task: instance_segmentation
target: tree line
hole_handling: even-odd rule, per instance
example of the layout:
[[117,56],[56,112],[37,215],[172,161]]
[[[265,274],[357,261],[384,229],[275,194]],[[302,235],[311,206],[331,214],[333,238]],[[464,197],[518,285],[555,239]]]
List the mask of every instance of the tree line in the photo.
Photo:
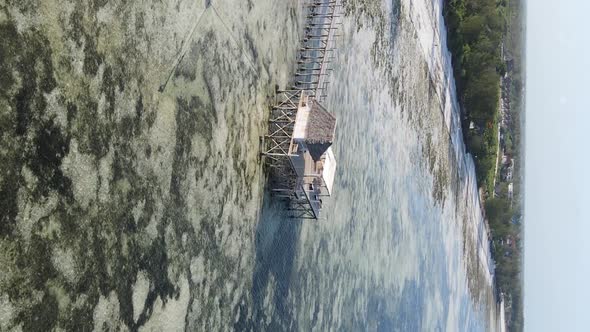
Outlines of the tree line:
[[[510,111],[514,121],[510,127],[509,144],[511,154],[517,157],[520,153],[521,98],[523,81],[521,64],[523,24],[522,0],[445,0],[444,15],[448,33],[448,44],[452,57],[457,93],[462,110],[464,139],[468,150],[474,157],[479,187],[484,188],[488,195],[492,196],[495,168],[497,164],[499,108],[501,92],[501,79],[508,71],[512,82],[509,87]],[[504,198],[487,199],[485,203],[486,214],[491,232],[492,250],[496,265],[495,276],[497,289],[504,294],[509,303],[507,314],[509,318],[509,331],[523,331],[522,272],[522,240],[520,180],[517,176],[514,181],[515,194],[514,201]],[[504,53],[512,60],[512,69],[508,67],[502,56],[503,45],[507,46]]]
[[506,5],[503,1],[489,0],[448,0],[445,6],[444,14],[448,31],[449,45],[452,56],[454,72],[458,93],[463,112],[463,126],[467,148],[474,157],[479,186],[491,191],[496,163],[498,114],[500,95],[500,77],[506,73],[506,66],[501,56],[502,42],[506,29]]

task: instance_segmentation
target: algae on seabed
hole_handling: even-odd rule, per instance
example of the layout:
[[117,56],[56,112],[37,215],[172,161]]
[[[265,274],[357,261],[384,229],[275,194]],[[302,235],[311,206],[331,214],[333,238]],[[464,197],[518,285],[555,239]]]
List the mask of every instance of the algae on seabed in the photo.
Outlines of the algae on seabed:
[[[134,330],[161,325],[169,314],[179,318],[166,323],[166,329],[228,329],[241,305],[250,301],[255,226],[261,201],[264,178],[259,164],[257,142],[264,125],[268,96],[276,83],[284,86],[297,47],[299,21],[296,3],[268,1],[257,2],[229,0],[212,3],[209,10],[202,1],[171,0],[151,2],[86,1],[0,1],[0,170],[0,264],[0,329],[46,330],[57,329],[74,330],[111,329]],[[176,69],[172,67],[186,44],[188,51]],[[173,69],[172,80],[163,92],[157,91]]]

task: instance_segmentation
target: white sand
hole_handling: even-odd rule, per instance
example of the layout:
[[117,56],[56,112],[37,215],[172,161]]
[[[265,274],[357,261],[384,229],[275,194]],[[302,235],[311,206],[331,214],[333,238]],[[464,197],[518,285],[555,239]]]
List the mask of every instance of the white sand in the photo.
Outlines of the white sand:
[[57,247],[53,249],[52,261],[55,268],[65,277],[68,282],[73,283],[76,281],[78,274],[77,276],[76,264],[73,251],[69,248],[61,248]]
[[188,279],[184,275],[180,280],[180,293],[178,299],[167,299],[165,304],[159,296],[154,304],[153,313],[144,326],[140,327],[139,331],[184,331],[186,314],[190,297],[189,286]]
[[134,320],[136,322],[144,308],[145,304],[150,288],[150,282],[148,276],[142,271],[138,272],[136,281],[133,288],[132,298],[133,304],[133,312]]
[[119,301],[115,292],[113,290],[108,297],[100,296],[99,301],[94,310],[93,318],[94,320],[94,332],[109,330],[127,331],[126,326],[119,321]]
[[75,199],[80,203],[83,208],[87,208],[91,200],[95,199],[98,186],[98,171],[95,166],[93,156],[79,152],[77,139],[72,139],[70,143],[70,152],[64,158],[62,162],[61,168],[64,174],[72,180],[72,187]]
[[11,322],[14,317],[14,308],[9,299],[7,294],[2,294],[0,297],[0,330],[4,331],[8,330],[8,329],[11,324]]

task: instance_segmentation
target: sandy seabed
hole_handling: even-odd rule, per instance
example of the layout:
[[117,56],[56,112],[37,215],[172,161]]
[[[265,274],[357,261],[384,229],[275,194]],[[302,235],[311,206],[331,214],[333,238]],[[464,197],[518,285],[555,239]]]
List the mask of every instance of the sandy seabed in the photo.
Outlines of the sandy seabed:
[[445,43],[439,1],[402,2],[349,1],[327,106],[338,115],[338,141],[334,147],[340,160],[336,192],[319,223],[304,223],[283,218],[280,206],[264,195],[265,175],[259,157],[259,136],[265,132],[265,121],[275,86],[285,87],[292,73],[301,27],[301,1],[251,1],[217,0],[207,9],[204,1],[0,1],[0,169],[0,200],[2,215],[0,231],[0,330],[213,330],[376,329],[396,326],[409,329],[458,328],[492,328],[482,316],[494,317],[486,243],[481,236],[481,221],[471,166],[465,166],[459,135],[452,125],[456,104],[448,54],[430,46]]

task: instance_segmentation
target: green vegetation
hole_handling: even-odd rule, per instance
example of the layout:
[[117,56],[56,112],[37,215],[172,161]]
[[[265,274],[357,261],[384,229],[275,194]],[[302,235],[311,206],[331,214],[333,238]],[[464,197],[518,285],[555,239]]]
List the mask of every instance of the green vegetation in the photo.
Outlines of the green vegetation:
[[511,331],[522,331],[523,318],[522,305],[522,281],[521,277],[522,257],[522,240],[521,236],[522,232],[520,205],[516,204],[511,205],[510,200],[503,198],[494,198],[486,201],[486,210],[488,219],[492,233],[492,252],[496,265],[495,275],[496,279],[496,285],[499,291],[505,294],[507,316],[507,320]]
[[[508,28],[506,33],[504,50],[506,58],[510,60],[509,76],[510,80],[505,92],[510,105],[508,114],[510,118],[505,131],[504,149],[506,154],[518,160],[514,165],[514,176],[513,180],[514,194],[511,210],[513,220],[518,221],[522,220],[523,210],[523,198],[521,169],[524,165],[521,150],[522,143],[521,138],[521,130],[524,126],[524,103],[523,99],[524,75],[523,47],[524,43],[524,13],[522,0],[511,0],[508,4],[507,16]],[[497,266],[496,275],[498,287],[503,290],[509,295],[510,305],[510,330],[515,331],[522,331],[524,323],[523,310],[522,281],[522,225],[518,222],[510,224],[509,235],[517,241],[511,250],[512,255],[507,257],[497,254],[496,262]],[[494,226],[491,232],[496,232]]]
[[[522,212],[521,171],[521,131],[524,121],[522,93],[523,89],[523,61],[524,13],[522,0],[447,0],[444,11],[458,94],[464,114],[463,131],[468,150],[473,154],[476,166],[478,185],[486,191],[485,209],[492,235],[492,248],[496,266],[496,286],[505,296],[508,327],[510,331],[523,331],[522,278]],[[508,166],[499,164],[497,176],[495,170],[498,163],[498,149],[504,152],[509,160],[514,160],[511,179],[501,178],[500,173]],[[499,110],[501,100],[508,109],[502,117]],[[513,194],[508,194],[509,182],[513,190]],[[498,139],[499,128],[503,137]]]
[[493,189],[493,181],[497,159],[498,137],[498,112],[500,96],[500,77],[506,73],[506,65],[503,61],[501,55],[502,43],[506,29],[506,2],[493,0],[450,0],[445,7],[445,17],[449,34],[449,45],[453,58],[453,64],[458,92],[465,117],[464,125],[465,141],[469,150],[474,155],[478,177],[478,183],[490,193]]

